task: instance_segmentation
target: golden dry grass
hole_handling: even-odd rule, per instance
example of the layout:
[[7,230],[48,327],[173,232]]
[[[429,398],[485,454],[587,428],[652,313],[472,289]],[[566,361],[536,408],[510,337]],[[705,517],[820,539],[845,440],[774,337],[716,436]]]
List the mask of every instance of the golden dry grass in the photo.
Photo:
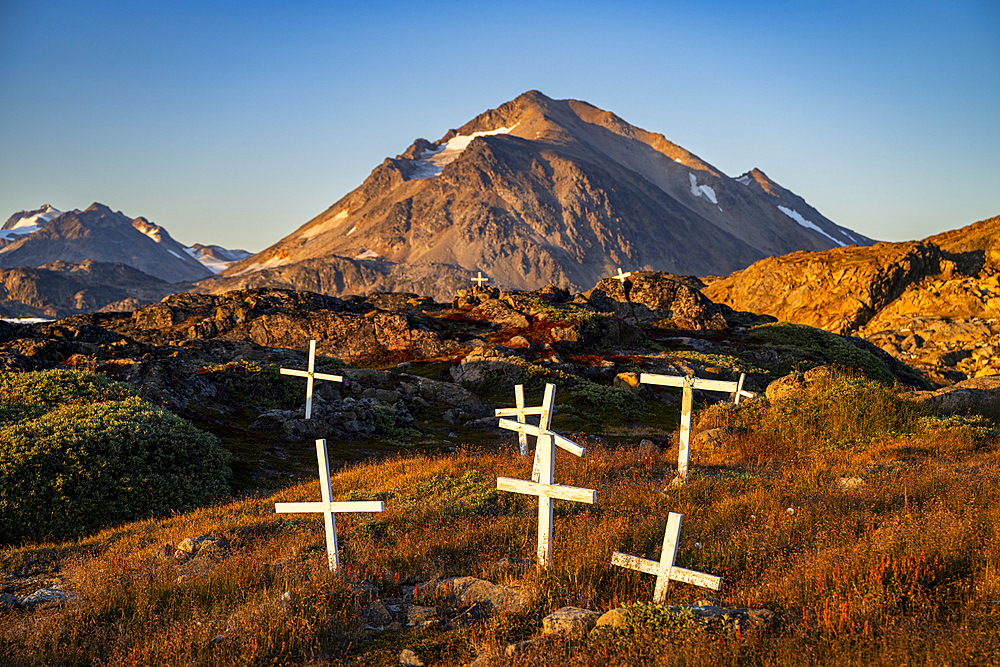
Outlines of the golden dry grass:
[[[769,413],[759,414],[754,429],[713,450],[695,450],[690,484],[661,491],[672,476],[676,453],[597,447],[581,459],[558,452],[556,482],[598,490],[595,506],[557,503],[554,566],[546,572],[530,571],[521,582],[536,592],[533,608],[462,630],[428,628],[372,635],[355,618],[362,603],[326,571],[322,521],[315,515],[274,515],[273,502],[319,499],[318,483],[298,485],[269,498],[248,499],[160,520],[131,523],[74,543],[23,546],[3,551],[0,566],[13,573],[56,571],[79,597],[69,605],[0,615],[0,663],[15,665],[255,665],[392,664],[403,647],[411,647],[433,664],[467,664],[479,651],[501,651],[507,643],[538,634],[541,617],[565,605],[604,610],[651,598],[654,578],[610,566],[613,550],[656,558],[668,512],[685,515],[678,564],[725,578],[720,597],[728,605],[773,609],[779,617],[774,629],[761,634],[695,628],[643,627],[574,641],[561,640],[515,658],[498,657],[495,664],[920,665],[998,664],[1000,610],[1000,458],[995,437],[956,426],[916,421],[864,445],[811,447],[765,428]],[[503,556],[532,557],[535,539],[535,499],[495,492],[496,475],[527,478],[531,467],[511,448],[497,453],[458,452],[440,457],[417,455],[355,465],[333,476],[334,498],[382,497],[387,510],[379,515],[337,515],[343,556],[353,575],[373,576],[391,595],[398,582],[456,575],[490,576],[494,563]],[[160,544],[199,534],[223,537],[228,548],[200,570],[154,555]],[[693,603],[706,593],[681,583],[670,593],[672,603]],[[704,412],[701,429],[732,419],[732,413]],[[863,478],[858,487],[842,488],[838,478]]]

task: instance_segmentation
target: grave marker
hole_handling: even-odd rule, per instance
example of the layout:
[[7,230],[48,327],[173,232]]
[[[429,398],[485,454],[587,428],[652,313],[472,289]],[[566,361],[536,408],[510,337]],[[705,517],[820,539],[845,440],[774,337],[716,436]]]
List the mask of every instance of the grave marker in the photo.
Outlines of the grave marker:
[[531,481],[502,477],[497,478],[497,490],[539,496],[538,519],[538,539],[537,556],[540,567],[546,568],[552,563],[553,512],[555,499],[594,504],[597,493],[593,490],[554,484],[554,457],[556,445],[577,456],[584,456],[586,449],[548,429],[554,402],[554,385],[547,384],[540,416],[541,426],[500,418],[499,427],[536,437],[535,458]]
[[618,268],[618,274],[612,277],[618,279],[619,279],[623,286],[626,278],[631,276],[633,272],[629,272],[623,273],[620,266]]
[[355,501],[331,502],[332,495],[326,439],[316,441],[317,454],[319,465],[320,485],[322,502],[275,503],[275,513],[322,513],[324,516],[329,568],[333,572],[337,572],[340,566],[335,517],[335,512],[384,512],[384,503],[380,501]]
[[671,579],[719,591],[723,580],[716,576],[674,566],[678,548],[683,515],[671,512],[668,518],[659,562],[643,558],[615,552],[612,557],[611,564],[657,576],[654,594],[654,603],[663,604],[666,600],[669,590]]
[[750,394],[742,390],[743,375],[738,382],[732,382],[702,379],[692,376],[684,377],[642,373],[640,377],[640,383],[677,387],[682,387],[682,398],[680,428],[680,443],[678,457],[678,476],[685,484],[687,481],[690,452],[691,432],[691,424],[694,389],[732,393],[736,391],[736,403],[742,395]]
[[481,288],[483,284],[489,280],[488,277],[484,277],[481,272],[478,272],[478,277],[470,279],[478,284],[476,285]]
[[315,360],[316,340],[310,340],[308,367],[308,371],[280,368],[279,370],[280,374],[303,377],[307,377],[305,419],[311,419],[311,413],[313,390],[314,379],[319,379],[340,382],[344,381],[342,376],[314,372]]
[[[514,386],[515,396],[515,407],[495,409],[495,417],[506,417],[515,416],[518,423],[527,423],[527,415],[540,415],[539,429],[548,430],[550,425],[551,417],[554,411],[553,407],[555,386],[551,384],[546,384],[545,395],[542,406],[530,407],[525,407],[523,384]],[[520,453],[522,457],[528,454],[528,433],[522,430],[518,432]],[[536,453],[532,477],[533,481],[538,481],[538,466]]]

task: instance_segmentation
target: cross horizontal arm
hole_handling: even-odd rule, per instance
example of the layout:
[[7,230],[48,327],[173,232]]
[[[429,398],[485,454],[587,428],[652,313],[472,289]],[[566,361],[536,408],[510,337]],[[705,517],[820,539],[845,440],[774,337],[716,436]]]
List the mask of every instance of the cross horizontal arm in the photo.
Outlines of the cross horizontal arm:
[[587,449],[583,447],[565,437],[548,430],[541,429],[537,426],[531,424],[505,419],[500,419],[498,424],[500,428],[529,434],[538,437],[545,435],[551,435],[555,444],[561,448],[577,456],[584,456]]
[[513,416],[517,416],[521,414],[528,415],[540,415],[545,407],[541,406],[534,406],[536,407],[514,408],[501,408],[495,409],[495,416],[500,417]]
[[304,377],[308,377],[312,376],[316,379],[321,379],[331,381],[342,382],[343,380],[342,376],[328,374],[316,372],[310,373],[306,371],[282,368],[279,370],[280,374]]
[[497,490],[506,491],[531,495],[535,495],[577,502],[592,504],[596,502],[596,491],[589,489],[559,485],[551,485],[525,480],[497,477]]
[[734,382],[702,379],[703,378],[686,378],[684,377],[642,373],[640,376],[640,383],[677,387],[683,387],[687,381],[691,381],[692,388],[709,391],[732,392],[737,389],[738,383]]
[[288,503],[275,503],[275,513],[313,513],[332,512],[336,513],[345,512],[384,512],[384,501],[345,501],[343,502],[310,502]]
[[[720,590],[722,583],[722,578],[717,576],[699,572],[675,566],[670,569],[670,579],[714,590]],[[612,564],[618,566],[654,575],[658,574],[660,566],[659,562],[614,551],[612,558]]]

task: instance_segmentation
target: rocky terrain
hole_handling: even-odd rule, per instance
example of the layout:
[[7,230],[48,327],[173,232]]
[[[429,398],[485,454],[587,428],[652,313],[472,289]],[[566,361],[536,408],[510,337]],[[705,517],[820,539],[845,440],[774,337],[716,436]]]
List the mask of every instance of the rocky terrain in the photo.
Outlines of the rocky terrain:
[[[574,294],[554,286],[533,292],[504,292],[486,287],[459,291],[449,305],[411,294],[385,293],[343,299],[307,292],[255,288],[218,295],[183,293],[130,311],[77,314],[52,323],[0,325],[0,363],[4,369],[20,371],[62,367],[98,370],[130,384],[143,396],[219,435],[231,450],[246,456],[242,470],[259,469],[264,478],[309,464],[307,452],[288,455],[289,442],[327,436],[346,443],[338,456],[352,458],[372,453],[372,436],[383,439],[390,449],[402,442],[442,447],[453,441],[498,437],[491,407],[509,402],[510,386],[519,381],[540,389],[543,379],[560,385],[561,425],[577,432],[605,433],[602,420],[649,409],[676,411],[674,392],[639,386],[638,373],[648,371],[729,379],[747,373],[747,388],[758,392],[793,368],[833,362],[860,366],[877,378],[908,383],[917,390],[931,389],[912,370],[863,340],[769,324],[772,319],[718,305],[703,296],[697,278],[641,271],[625,281],[606,279],[587,292]],[[304,420],[302,382],[277,374],[278,367],[304,368],[309,339],[318,340],[319,368],[342,374],[344,383],[319,382],[313,420]]]
[[839,333],[861,336],[921,371],[936,382],[946,385],[973,378],[1000,374],[1000,252],[1000,218],[992,218],[917,242],[883,243],[868,247],[839,248],[822,252],[801,252],[766,259],[707,286],[703,291],[709,298],[735,308],[771,315],[781,320],[804,324]]
[[263,284],[313,290],[321,282],[324,292],[335,296],[377,290],[414,291],[444,300],[454,292],[447,279],[481,270],[503,289],[536,289],[549,284],[580,291],[618,268],[662,270],[680,274],[726,274],[761,258],[800,249],[821,250],[841,245],[871,243],[868,238],[835,225],[804,201],[756,169],[734,179],[664,137],[630,125],[613,114],[576,100],[553,100],[533,90],[504,105],[484,113],[433,143],[420,138],[402,154],[377,167],[363,184],[281,241],[198,286],[200,290],[219,292]]

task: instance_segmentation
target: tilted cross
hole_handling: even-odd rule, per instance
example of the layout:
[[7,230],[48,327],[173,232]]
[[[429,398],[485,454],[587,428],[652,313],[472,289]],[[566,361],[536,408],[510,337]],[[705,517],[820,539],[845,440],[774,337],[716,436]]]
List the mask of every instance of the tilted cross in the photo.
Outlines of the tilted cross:
[[[506,417],[515,416],[518,423],[527,423],[526,415],[540,415],[539,429],[548,430],[553,412],[554,395],[555,385],[546,383],[545,394],[542,406],[532,407],[525,407],[525,402],[523,386],[519,384],[514,386],[516,407],[495,409],[495,417]],[[522,430],[518,432],[520,453],[522,457],[528,454],[528,433]],[[533,481],[538,481],[538,467],[536,454],[532,477]]]
[[678,548],[683,515],[671,512],[668,518],[659,562],[616,552],[612,556],[612,564],[618,566],[658,576],[657,577],[654,593],[654,603],[661,604],[665,602],[668,594],[671,580],[680,581],[702,587],[719,590],[722,584],[722,579],[716,576],[674,566]]
[[322,502],[275,503],[275,513],[320,513],[324,514],[329,569],[335,573],[340,569],[335,512],[384,512],[384,503],[380,501],[354,501],[332,502],[329,462],[326,444],[326,440],[316,440]]
[[539,496],[538,519],[538,537],[537,556],[540,567],[548,568],[552,561],[552,545],[554,500],[559,499],[594,504],[597,493],[593,490],[554,484],[554,463],[555,447],[558,446],[577,456],[584,456],[586,449],[548,429],[548,422],[554,402],[554,385],[547,385],[541,420],[546,424],[544,428],[521,422],[504,419],[499,420],[499,427],[536,437],[535,462],[531,481],[502,477],[497,478],[497,490]]
[[743,394],[742,385],[743,380],[742,375],[739,382],[731,382],[703,379],[692,376],[684,377],[642,373],[640,377],[640,383],[677,387],[683,387],[680,424],[680,443],[678,455],[678,477],[686,484],[688,476],[688,466],[690,455],[691,425],[694,389],[725,392],[731,393],[736,391],[736,401]]
[[613,276],[613,278],[619,279],[623,285],[626,278],[631,276],[632,272],[623,273],[620,267],[618,267],[618,275]]
[[484,277],[481,272],[478,273],[478,277],[470,279],[477,283],[478,287],[482,287],[483,283],[487,282],[489,280],[488,277]]
[[311,419],[311,413],[313,390],[314,379],[319,379],[340,382],[344,381],[342,376],[314,372],[315,362],[316,340],[310,340],[310,344],[308,364],[308,370],[304,371],[291,369],[280,368],[280,374],[303,377],[307,377],[305,419]]

